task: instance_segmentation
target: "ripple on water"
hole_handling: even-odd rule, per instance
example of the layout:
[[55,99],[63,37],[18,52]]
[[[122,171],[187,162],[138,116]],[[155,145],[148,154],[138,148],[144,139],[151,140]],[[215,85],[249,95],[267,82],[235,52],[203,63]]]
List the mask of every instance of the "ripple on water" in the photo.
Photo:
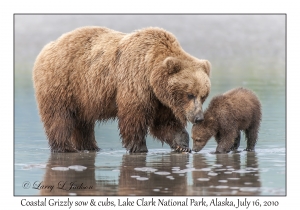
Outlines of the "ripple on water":
[[140,168],[134,168],[134,170],[139,171],[150,172],[154,172],[158,170],[159,169],[155,169],[150,167],[144,167]]
[[211,171],[211,168],[201,168],[201,171]]
[[145,177],[137,177],[136,180],[143,181],[149,180],[149,178]]
[[233,195],[237,194],[239,192],[236,190],[234,190],[230,193]]
[[218,186],[214,186],[216,187],[214,188],[223,189],[229,188],[229,186],[219,185]]
[[207,178],[199,178],[196,180],[201,181],[209,181],[211,179]]
[[69,166],[68,168],[76,171],[82,171],[87,169],[87,167],[79,165],[71,165],[73,166]]
[[250,171],[243,169],[239,169],[241,170],[236,170],[232,172],[237,173],[251,173],[255,171]]
[[247,170],[258,171],[259,169],[260,168],[247,167],[244,169]]
[[172,176],[167,176],[165,177],[171,180],[173,180],[176,179]]
[[215,171],[225,171],[227,169],[215,169]]
[[211,176],[217,176],[218,174],[219,173],[209,172],[208,175]]
[[228,171],[224,172],[224,174],[232,174],[232,172],[231,171]]
[[245,192],[255,192],[259,190],[259,188],[255,187],[242,187],[238,190]]
[[236,177],[233,177],[229,178],[226,179],[230,180],[239,180],[241,178]]
[[186,173],[186,171],[184,170],[180,170],[176,171],[172,171],[172,173],[183,174],[181,173]]
[[26,164],[15,164],[18,165],[23,165],[23,168],[21,168],[25,170],[37,168],[39,169],[43,169],[46,168],[46,164],[28,164],[30,165]]
[[170,172],[162,171],[153,172],[156,174],[161,175],[170,175],[171,173]]
[[67,171],[70,169],[67,167],[54,167],[50,169],[53,169],[51,170],[62,171]]
[[180,169],[178,168],[172,168],[172,171],[180,171]]

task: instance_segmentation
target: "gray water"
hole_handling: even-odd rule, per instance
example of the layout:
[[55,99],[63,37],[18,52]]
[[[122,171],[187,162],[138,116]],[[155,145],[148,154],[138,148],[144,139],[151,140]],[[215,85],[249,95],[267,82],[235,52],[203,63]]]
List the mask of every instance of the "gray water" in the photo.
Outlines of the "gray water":
[[[285,53],[285,15],[280,15],[15,15],[15,33],[14,56],[15,60],[14,77],[14,195],[153,195],[176,195],[180,196],[203,195],[286,195],[286,94]],[[66,153],[52,154],[49,149],[43,126],[39,118],[31,77],[32,68],[35,58],[44,45],[65,33],[78,27],[89,25],[103,26],[127,33],[148,26],[158,26],[172,32],[178,39],[183,49],[196,57],[209,60],[212,64],[211,89],[210,95],[204,104],[204,109],[213,96],[239,86],[251,89],[256,93],[261,101],[263,114],[259,137],[255,152],[247,152],[212,155],[217,143],[212,138],[200,153],[182,154],[172,152],[168,145],[164,145],[148,136],[147,141],[149,152],[145,154],[129,154],[122,148],[116,121],[98,124],[95,133],[101,152]],[[241,150],[246,147],[245,141],[241,141]],[[190,134],[191,123],[187,129]]]

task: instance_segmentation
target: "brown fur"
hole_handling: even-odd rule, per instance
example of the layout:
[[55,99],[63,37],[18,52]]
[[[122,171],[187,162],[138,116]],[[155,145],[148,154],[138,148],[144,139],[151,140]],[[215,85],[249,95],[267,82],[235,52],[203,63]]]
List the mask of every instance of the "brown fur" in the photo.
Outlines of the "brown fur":
[[218,144],[216,151],[218,153],[224,153],[239,147],[240,139],[240,131],[244,130],[247,140],[247,151],[252,151],[256,145],[261,118],[261,105],[256,95],[251,91],[244,88],[237,88],[220,95],[213,98],[204,113],[204,120],[200,123],[192,126],[193,150],[197,152],[201,150],[213,135]]
[[149,130],[154,137],[168,144],[172,147],[179,145],[183,147],[188,147],[189,136],[185,128],[187,120],[192,122],[203,117],[202,104],[210,90],[210,65],[208,61],[195,58],[183,51],[175,37],[171,33],[159,28],[146,28],[127,34],[100,27],[83,27],[70,32],[63,35],[55,41],[46,45],[36,59],[33,72],[33,79],[39,111],[52,151],[59,152],[71,152],[81,150],[98,150],[94,134],[95,121],[106,121],[110,119],[118,119],[123,146],[131,152],[146,152],[147,150],[145,138]]

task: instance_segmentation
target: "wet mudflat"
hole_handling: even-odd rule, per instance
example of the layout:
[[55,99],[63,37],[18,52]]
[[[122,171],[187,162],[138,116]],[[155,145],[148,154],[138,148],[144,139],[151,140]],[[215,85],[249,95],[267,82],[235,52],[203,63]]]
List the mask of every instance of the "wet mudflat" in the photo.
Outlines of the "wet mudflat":
[[[285,48],[285,16],[260,15],[225,15],[202,15],[122,16],[68,16],[25,16],[15,17],[14,119],[14,195],[104,195],[108,196],[123,195],[127,196],[140,195],[186,196],[191,195],[286,195],[286,125]],[[148,26],[159,26],[171,31],[178,39],[185,51],[197,57],[209,60],[212,64],[212,87],[210,95],[204,105],[205,109],[213,96],[239,86],[251,89],[256,93],[262,104],[262,121],[256,151],[224,154],[210,154],[217,148],[213,137],[208,143],[205,148],[198,153],[182,154],[172,152],[168,145],[164,145],[148,136],[147,141],[149,152],[145,154],[129,154],[122,148],[116,121],[98,124],[95,131],[96,138],[101,151],[97,153],[92,152],[72,153],[51,153],[38,114],[31,77],[31,71],[35,57],[45,44],[63,33],[83,25],[95,25],[104,26],[125,32]],[[242,133],[240,151],[246,147],[245,137]],[[184,24],[184,28],[178,27],[178,21]],[[191,123],[186,129],[190,133]]]

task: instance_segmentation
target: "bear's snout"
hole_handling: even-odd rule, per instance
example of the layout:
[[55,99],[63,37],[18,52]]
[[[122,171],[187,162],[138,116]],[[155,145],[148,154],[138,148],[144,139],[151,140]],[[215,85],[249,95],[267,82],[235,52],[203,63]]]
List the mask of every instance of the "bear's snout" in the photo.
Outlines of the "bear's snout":
[[197,152],[201,150],[199,149],[194,147],[193,146],[192,151]]
[[201,122],[205,119],[204,118],[203,112],[201,112],[197,114],[194,118],[194,122],[192,123],[196,124]]
[[196,116],[195,118],[195,122],[196,124],[202,122],[204,120],[203,113],[202,116]]

